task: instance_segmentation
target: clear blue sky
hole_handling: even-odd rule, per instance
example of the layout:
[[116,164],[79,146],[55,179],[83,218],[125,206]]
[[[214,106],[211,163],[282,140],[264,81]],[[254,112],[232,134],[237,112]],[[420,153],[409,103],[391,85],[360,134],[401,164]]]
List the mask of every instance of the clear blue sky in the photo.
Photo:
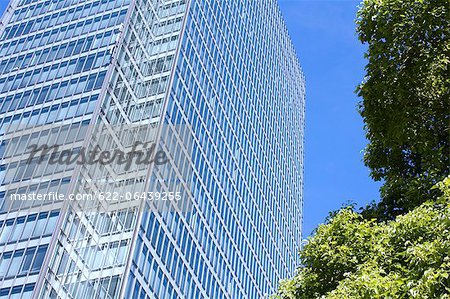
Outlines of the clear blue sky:
[[0,0],[0,15],[2,15],[4,11],[6,8],[6,7],[9,2],[8,0]]
[[10,2],[7,0],[0,0],[0,15],[2,15],[7,6],[7,4]]
[[[308,236],[315,227],[325,219],[329,211],[336,210],[349,199],[363,205],[378,197],[378,186],[369,177],[369,173],[362,163],[362,151],[366,142],[364,138],[362,121],[356,110],[358,99],[353,92],[356,86],[363,78],[365,62],[363,56],[364,49],[356,38],[354,22],[358,1],[345,0],[279,0],[290,33],[298,53],[307,81],[307,110],[304,219],[303,228],[304,236]],[[0,13],[3,13],[8,1],[0,0]]]
[[357,39],[354,22],[359,1],[341,0],[318,1],[314,0],[279,0],[289,30],[306,76],[307,92],[306,129],[304,214],[303,231],[305,237],[309,235],[314,228],[325,219],[329,211],[338,209],[344,202],[351,201],[363,205],[378,198],[379,185],[372,181],[369,175],[369,171],[362,162],[362,151],[366,144],[362,120],[357,111],[357,104],[360,99],[354,93],[355,87],[363,80],[365,62],[363,54],[365,49]]

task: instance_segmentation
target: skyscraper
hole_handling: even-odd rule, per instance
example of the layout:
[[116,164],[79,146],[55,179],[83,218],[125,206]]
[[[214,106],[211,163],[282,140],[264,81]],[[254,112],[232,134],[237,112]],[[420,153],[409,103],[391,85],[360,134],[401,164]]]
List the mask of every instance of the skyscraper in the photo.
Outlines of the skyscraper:
[[[261,298],[273,292],[279,279],[291,275],[298,264],[297,253],[301,238],[305,88],[303,75],[276,1],[272,0],[209,1],[197,0],[17,0],[10,3],[0,25],[0,130],[2,162],[0,168],[0,298]],[[125,164],[119,161],[63,163],[61,157],[66,154],[94,153],[131,155],[138,145],[143,148],[150,143],[165,154],[164,163]],[[42,149],[37,156],[32,147]]]

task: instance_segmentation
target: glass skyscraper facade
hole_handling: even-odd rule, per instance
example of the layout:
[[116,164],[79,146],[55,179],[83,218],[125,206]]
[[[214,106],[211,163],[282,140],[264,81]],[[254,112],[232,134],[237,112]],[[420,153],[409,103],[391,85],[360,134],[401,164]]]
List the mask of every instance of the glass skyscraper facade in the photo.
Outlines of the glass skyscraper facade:
[[[305,108],[305,89],[304,78],[276,0],[12,0],[2,18],[0,31],[0,298],[264,298],[273,293],[279,280],[292,274],[299,262],[297,255],[300,246],[303,193],[303,151]],[[167,154],[165,166],[137,164],[127,168],[123,163],[52,163],[52,152],[40,157],[30,157],[30,146],[58,145],[58,150],[75,152],[118,149],[129,154],[137,143],[152,143]],[[11,200],[14,195],[39,195],[64,194],[92,195],[96,200]],[[135,194],[180,194],[177,200],[130,200]],[[101,200],[107,193],[119,196],[116,200]]]

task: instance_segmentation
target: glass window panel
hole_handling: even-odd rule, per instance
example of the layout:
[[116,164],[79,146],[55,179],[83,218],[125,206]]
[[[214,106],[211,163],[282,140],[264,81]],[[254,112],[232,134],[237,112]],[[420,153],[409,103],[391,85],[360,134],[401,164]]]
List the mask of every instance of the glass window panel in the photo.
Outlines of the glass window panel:
[[38,218],[35,228],[33,232],[33,237],[37,237],[41,236],[43,231],[44,231],[47,220],[48,213],[41,213]]
[[10,288],[2,288],[4,289],[0,289],[0,299],[5,299],[9,297],[9,294]]
[[52,234],[55,229],[58,218],[58,213],[53,212],[50,216],[50,217],[46,226],[44,233],[44,235],[48,235]]
[[22,294],[21,295],[22,287],[23,286],[16,286],[18,287],[14,287],[11,292],[10,299],[20,299]]
[[11,263],[6,276],[9,277],[10,277],[14,276],[18,274],[23,256],[24,252],[23,250],[19,250],[14,253],[12,258]]
[[36,251],[36,247],[28,249],[27,250],[24,257],[20,271],[20,274],[26,274],[30,270],[33,260]]
[[0,244],[2,243],[6,243],[9,238],[10,235],[13,227],[14,225],[14,220],[8,220],[5,224],[2,231],[0,235]]
[[21,239],[26,239],[31,237],[36,221],[37,216],[35,215],[30,215],[32,216],[28,216],[23,233]]
[[25,218],[23,217],[24,218],[19,218],[17,219],[15,224],[14,229],[11,235],[10,241],[17,241],[20,237],[23,231],[25,224]]
[[47,246],[41,246],[37,251],[36,256],[31,269],[32,272],[39,271],[41,267],[46,254]]
[[20,298],[23,299],[31,299],[33,295],[34,287],[34,285],[28,285],[26,286],[25,286],[22,297]]
[[12,253],[5,253],[1,256],[0,263],[0,277],[4,277],[6,274],[9,267],[9,265],[11,261],[12,257]]

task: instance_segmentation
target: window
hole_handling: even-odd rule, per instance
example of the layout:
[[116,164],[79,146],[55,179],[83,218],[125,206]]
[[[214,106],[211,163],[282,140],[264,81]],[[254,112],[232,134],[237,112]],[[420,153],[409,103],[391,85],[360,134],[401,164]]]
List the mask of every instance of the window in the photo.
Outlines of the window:
[[[28,91],[24,93],[20,101],[19,107],[17,108],[21,109],[29,105],[30,104],[29,101],[31,93],[32,92]],[[18,96],[17,101],[19,98]]]
[[22,286],[15,286],[17,287],[13,287],[11,292],[10,299],[20,299],[21,297]]
[[45,62],[47,61],[47,57],[50,50],[49,49],[45,49],[42,53],[42,54],[39,58],[39,59],[38,63],[40,64]]
[[10,69],[6,67],[7,62],[5,59],[0,65],[0,73],[4,73],[2,72],[6,69],[8,70]]
[[47,219],[48,213],[41,213],[38,217],[38,219],[36,223],[34,231],[32,236],[35,237],[41,236],[44,230]]
[[[71,55],[76,55],[80,53],[84,42],[84,40],[79,40],[81,41],[78,41],[74,49],[74,53]],[[81,27],[79,26],[83,24],[79,24],[78,27]]]
[[10,252],[3,254],[0,260],[0,277],[5,277],[10,263],[12,257],[12,253]]
[[101,87],[103,83],[106,73],[107,72],[104,72],[100,73],[97,79],[95,84],[94,89],[97,89]]
[[36,247],[32,248],[30,248],[26,250],[24,259],[23,260],[19,274],[26,274],[30,270],[34,256],[36,251]]
[[33,294],[34,288],[35,285],[33,284],[29,284],[27,285],[26,285],[23,291],[23,295],[22,295],[21,299],[31,299]]
[[3,113],[7,111],[11,102],[11,101],[13,97],[11,96],[8,97],[4,100],[0,110],[0,113]]
[[5,289],[0,289],[0,299],[4,299],[8,298],[9,293],[10,289],[8,288],[3,288]]
[[61,78],[65,73],[68,63],[69,62],[65,62],[61,63],[61,64],[57,74],[56,78]]
[[44,87],[39,94],[39,96],[37,98],[36,104],[38,104],[42,103],[46,101],[46,99],[49,89],[49,87]]
[[88,57],[84,66],[83,71],[86,71],[92,68],[93,63],[95,58],[95,55],[92,55],[88,56]]
[[14,276],[18,274],[21,263],[22,257],[23,259],[24,250],[19,250],[14,253],[12,257],[10,268],[9,268],[6,276],[9,277],[10,277]]
[[33,55],[34,54],[28,54],[25,58],[22,63],[21,68],[24,68],[29,65],[30,62]]
[[35,272],[39,271],[42,265],[43,261],[44,260],[47,248],[47,245],[43,246],[41,246],[37,251],[37,253],[34,262],[33,262],[31,271],[34,272]]
[[76,42],[74,40],[72,43],[71,41],[68,45],[65,53],[64,56],[67,57],[71,55],[72,55],[72,53],[75,47]]
[[47,225],[44,232],[44,235],[51,235],[55,229],[58,218],[59,212],[55,211],[53,213],[52,211],[48,220]]
[[9,241],[15,241],[19,240],[22,233],[23,229],[25,225],[25,217],[22,217],[17,219],[11,237]]
[[31,215],[29,216],[28,216],[24,229],[22,236],[22,239],[31,237],[33,229],[34,229],[35,224],[37,216],[38,215]]
[[76,60],[71,60],[68,65],[65,72],[65,76],[67,76],[74,73],[75,71],[76,66],[77,62]]

